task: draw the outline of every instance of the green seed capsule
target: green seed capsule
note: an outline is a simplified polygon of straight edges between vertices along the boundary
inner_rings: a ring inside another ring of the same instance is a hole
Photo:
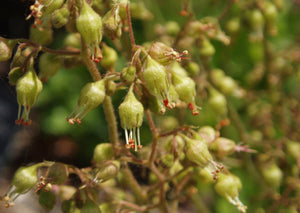
[[[110,160],[112,159],[114,155],[111,143],[101,143],[96,146],[94,150],[93,160],[97,163],[102,163],[106,160]]]

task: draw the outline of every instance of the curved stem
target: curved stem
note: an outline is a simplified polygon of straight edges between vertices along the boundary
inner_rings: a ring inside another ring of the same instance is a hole
[[[129,30],[129,32],[131,44],[132,47],[131,48],[133,49],[135,45],[136,45],[133,31],[130,12],[129,1],[126,7],[127,19]]]
[[[155,155],[156,151],[157,141],[157,134],[155,125],[152,118],[151,113],[148,108],[148,110],[146,110],[146,115],[148,122],[153,138],[152,144],[152,148],[151,153],[149,159],[149,165],[151,166],[154,160]]]

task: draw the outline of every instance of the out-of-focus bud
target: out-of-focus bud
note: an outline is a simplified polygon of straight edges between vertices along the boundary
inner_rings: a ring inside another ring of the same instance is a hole
[[[227,95],[232,95],[236,94],[239,89],[237,83],[230,77],[225,75],[224,71],[220,69],[213,69],[210,74],[210,77],[214,85],[223,93]]]
[[[163,65],[167,65],[173,62],[174,61],[181,62],[181,60],[182,56],[187,54],[188,53],[187,51],[183,51],[183,53],[180,53],[176,51],[172,48],[168,46],[161,42],[156,42],[152,44],[149,50],[149,54],[152,58],[158,62]]]
[[[204,57],[209,57],[213,56],[215,52],[215,48],[214,47],[210,42],[208,39],[204,39],[203,38],[202,43],[199,50],[200,55]]]
[[[222,159],[228,155],[229,155],[235,152],[236,145],[234,141],[226,138],[220,137],[219,137],[211,143],[209,147],[209,151],[210,150],[215,153],[218,158],[221,159]]]
[[[131,86],[127,95],[125,99],[121,104],[119,107],[119,114],[122,128],[125,130],[126,144],[126,148],[132,148],[136,150],[142,148],[142,146],[140,142],[140,132],[139,127],[141,127],[143,120],[144,108],[141,102],[138,101],[135,96],[132,90],[132,86]],[[128,131],[129,129],[129,133],[128,135]]]
[[[16,85],[17,101],[19,105],[18,114],[18,119],[16,120],[16,124],[21,124],[21,123],[25,126],[31,124],[31,120],[29,118],[29,113],[31,108],[36,101],[43,87],[41,82],[37,76],[33,68],[33,65],[31,65],[28,71],[21,77],[17,80]],[[22,109],[21,109],[23,105],[23,112],[21,113]]]
[[[209,97],[208,102],[209,106],[215,114],[216,113],[218,116],[225,117],[227,116],[227,102],[225,96],[213,88],[209,88]]]
[[[241,190],[242,186],[240,179],[238,177],[231,174],[220,174],[220,176],[217,181],[215,185],[215,190],[219,195],[223,197],[229,202],[237,207],[240,212],[245,213],[247,208],[247,206],[243,205],[239,198],[238,198],[240,190]]]
[[[111,96],[115,93],[117,87],[116,83],[112,80],[107,80],[106,87],[106,95]]]
[[[262,175],[264,178],[264,179],[269,186],[276,190],[278,190],[281,184],[283,176],[283,173],[279,167],[274,163],[270,164],[272,165],[267,164],[263,165],[263,166],[261,169]]]
[[[94,150],[93,161],[99,164],[104,162],[106,160],[110,160],[112,159],[114,155],[111,143],[101,143],[97,145]]]
[[[130,66],[123,68],[121,72],[121,80],[127,83],[132,83],[134,81],[135,77],[136,70],[135,66]]]
[[[103,79],[98,81],[86,84],[81,91],[79,99],[77,105],[74,110],[71,114],[67,119],[67,120],[70,124],[74,124],[74,122],[79,123],[81,123],[82,118],[89,112],[100,105],[103,101],[105,97],[106,93],[105,92],[105,79]]]
[[[100,48],[99,46],[102,39],[102,22],[101,18],[90,6],[86,1],[82,1],[82,6],[80,14],[76,20],[76,25],[77,29],[83,38],[86,43],[88,44],[91,52],[91,59],[96,62],[99,62],[102,57]]]
[[[42,25],[35,27],[37,26],[32,25],[30,28],[30,34],[29,36],[30,40],[35,42],[41,45],[47,46],[48,45],[52,43],[53,39],[53,31],[51,27],[47,25]]]
[[[55,55],[49,53],[45,53],[39,57],[39,77],[43,82],[47,81],[47,80],[58,72],[62,66],[62,63],[60,59]]]
[[[173,108],[172,103],[171,105],[168,91],[169,83],[167,77],[166,71],[164,67],[154,60],[149,56],[148,55],[144,65],[144,70],[142,73],[143,78],[145,82],[145,86],[150,94],[157,97],[157,98],[160,102],[164,103],[165,106],[169,108]]]
[[[300,158],[300,143],[296,141],[293,141],[289,140],[286,142],[286,146],[288,155],[292,156],[293,158],[298,159]]]
[[[103,44],[102,49],[102,55],[103,57],[101,61],[100,60],[100,65],[106,70],[110,70],[114,68],[115,65],[118,58],[118,54],[117,53],[114,49],[110,47],[105,44]]]
[[[180,28],[179,24],[175,21],[168,21],[165,25],[166,33],[171,36],[175,36],[180,32]]]
[[[0,62],[2,61],[6,61],[10,59],[12,55],[12,52],[14,47],[17,43],[17,41],[16,40],[12,40],[6,39],[2,37],[0,37]]]
[[[238,17],[234,17],[227,21],[226,26],[226,30],[232,35],[234,35],[239,32],[240,28],[240,18]]]
[[[187,63],[186,67],[185,67],[187,72],[189,75],[189,76],[193,77],[198,75],[200,72],[200,68],[198,64],[195,62],[191,61]]]
[[[97,172],[95,176],[95,178],[96,182],[101,183],[109,179],[116,177],[118,175],[120,167],[120,162],[118,161],[105,161],[101,166],[101,167]]]
[[[263,14],[265,18],[267,29],[270,35],[276,35],[277,33],[277,26],[276,24],[278,16],[278,12],[276,6],[272,3],[268,1],[266,1],[263,7]]]
[[[51,19],[52,25],[56,28],[60,28],[64,26],[65,26],[68,21],[70,13],[70,9],[68,8],[67,4],[61,8],[54,11],[51,15]]]
[[[121,18],[119,14],[119,6],[118,4],[115,6],[110,10],[103,16],[103,30],[104,34],[113,40],[116,39],[120,38],[120,37],[122,33],[122,25]]]
[[[216,136],[216,134],[217,134],[215,129],[209,126],[205,126],[201,127],[198,131],[199,135],[209,144],[215,140]]]
[[[264,22],[264,18],[262,13],[259,9],[255,9],[253,10],[247,12],[249,13],[246,13],[247,19],[251,28],[253,31],[251,35],[250,34],[250,39],[254,40],[258,40],[260,41],[262,39],[263,35]]]
[[[69,47],[74,48],[81,49],[81,47],[80,34],[78,33],[70,33],[65,37],[63,42],[64,46],[68,48]]]
[[[130,5],[130,11],[132,18],[137,19],[145,20],[149,20],[153,19],[153,15],[146,7],[144,2],[143,1],[139,1],[137,2],[131,2]]]
[[[168,154],[167,154],[163,156],[161,156],[161,160],[163,165],[169,168],[173,165],[174,159],[174,155],[170,153]]]

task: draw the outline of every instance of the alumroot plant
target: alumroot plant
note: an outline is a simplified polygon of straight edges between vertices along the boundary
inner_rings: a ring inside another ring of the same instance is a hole
[[[300,12],[296,1],[268,0],[241,1],[233,0],[224,1],[168,0],[161,1],[117,0],[35,0],[29,8],[28,19],[34,18],[28,39],[13,39],[0,37],[0,61],[10,61],[8,80],[15,89],[19,109],[16,124],[27,126],[34,122],[33,128],[45,135],[55,134],[55,138],[71,136],[79,143],[83,152],[92,153],[86,147],[95,146],[90,166],[82,168],[63,162],[48,161],[20,167],[12,178],[11,185],[1,199],[3,206],[21,205],[16,198],[32,190],[39,199],[39,204],[48,211],[61,208],[63,213],[86,212],[161,212],[165,213],[188,212],[262,212],[299,212],[300,136],[299,132],[300,98],[300,51],[297,39],[299,31],[298,21]],[[40,120],[30,119],[29,114],[35,104],[39,107],[36,112]]]

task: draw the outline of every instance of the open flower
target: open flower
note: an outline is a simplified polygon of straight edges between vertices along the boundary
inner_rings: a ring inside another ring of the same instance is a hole
[[[38,96],[40,93],[42,89],[42,83],[37,76],[32,66],[31,66],[27,72],[21,77],[17,80],[16,85],[17,101],[19,105],[18,114],[18,119],[14,122],[17,124],[21,124],[21,123],[25,126],[31,124],[31,120],[29,118],[29,113],[31,108],[36,101]],[[23,112],[22,109],[22,105],[23,107]]]
[[[98,106],[102,103],[105,97],[105,80],[103,79],[98,81],[86,84],[81,91],[79,99],[77,105],[74,110],[71,114],[67,119],[67,120],[70,124],[74,124],[74,122],[79,123],[81,123],[81,119],[89,112]]]
[[[142,148],[142,146],[140,142],[140,132],[139,127],[142,125],[143,119],[144,108],[142,104],[136,98],[132,90],[132,86],[131,86],[127,95],[125,99],[119,107],[119,114],[122,128],[125,130],[126,144],[126,148],[131,149],[129,148],[133,148],[136,150]]]

